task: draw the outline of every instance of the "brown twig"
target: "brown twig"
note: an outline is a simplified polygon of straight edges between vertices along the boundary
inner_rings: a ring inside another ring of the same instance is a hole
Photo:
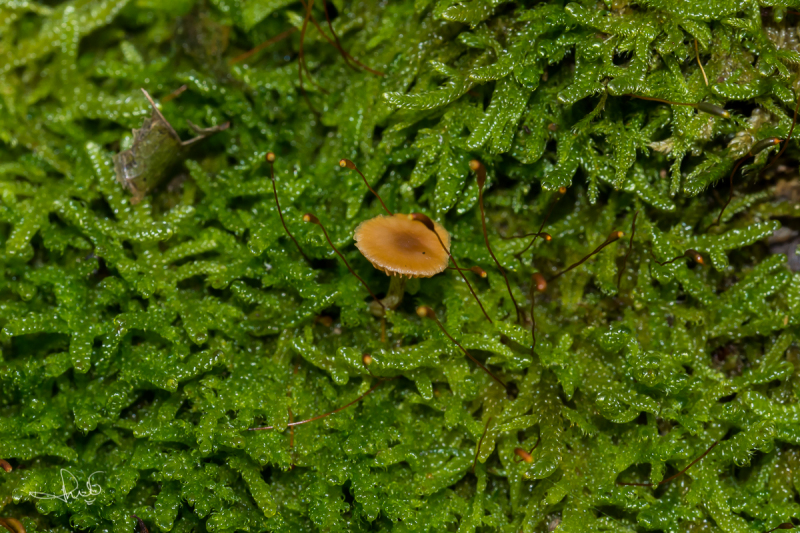
[[[631,94],[629,96],[633,98],[662,103],[670,105],[676,105],[692,107],[702,112],[713,115],[722,117],[728,119],[731,117],[730,112],[719,106],[704,102],[693,103],[677,102],[667,100],[659,98],[642,96]]]
[[[479,266],[476,265],[469,268],[463,269],[454,266],[452,267],[447,267],[447,269],[452,270],[457,270],[461,272],[466,271],[470,271],[482,278],[487,278],[488,274]]]
[[[541,232],[533,232],[531,233],[527,233],[519,235],[505,236],[499,235],[501,239],[506,240],[510,240],[524,238],[532,236],[536,238],[541,237],[548,242],[552,240],[552,236],[547,233]]]
[[[632,94],[628,95],[632,98],[645,100],[649,101],[653,101],[670,105],[676,105],[692,107],[696,107],[697,104],[691,103],[680,102],[676,102],[654,97],[650,97]]]
[[[323,10],[324,10],[327,22],[334,39],[332,39],[325,33],[320,25],[312,14],[310,20],[325,40],[337,49],[349,67],[355,69],[350,63],[350,61],[371,73],[378,76],[385,77],[384,73],[371,68],[361,62],[355,58],[344,49],[339,41],[338,37],[333,29],[329,14],[327,8],[327,4],[325,0],[323,0]],[[305,10],[307,8],[306,4],[304,0],[301,0],[301,4]]]

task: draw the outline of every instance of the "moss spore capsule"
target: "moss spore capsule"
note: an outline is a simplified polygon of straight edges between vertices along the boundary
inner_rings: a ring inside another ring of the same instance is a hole
[[[749,151],[749,155],[754,156],[758,154],[766,149],[780,144],[781,139],[776,137],[770,137],[759,141],[754,144]]]
[[[353,162],[347,159],[340,159],[339,163],[340,167],[351,169],[356,171],[362,179],[364,183],[370,191],[379,201],[384,210],[391,216],[395,214],[387,208],[383,200],[380,196],[372,187],[369,183],[366,178],[363,174]]]
[[[556,204],[567,192],[567,188],[561,185],[557,190],[550,204],[547,212],[541,223],[538,231],[534,235],[530,243],[521,251],[514,256],[521,261],[521,256],[535,244],[537,238],[540,236],[546,240],[544,241],[550,242],[553,238],[547,233],[541,232],[549,219]]]
[[[530,453],[521,448],[516,447],[518,448],[514,448],[514,453],[517,457],[516,462],[524,462],[529,464],[533,462],[533,459]]]
[[[703,258],[701,254],[695,250],[691,249],[690,249],[686,251],[685,255],[690,258],[697,263],[701,265],[705,265],[704,259]]]
[[[535,272],[532,276],[532,286],[536,291],[541,292],[545,292],[547,288],[547,282],[543,275],[539,272]]]
[[[540,433],[536,443],[530,451],[526,451],[523,449],[518,447],[514,449],[514,454],[518,456],[515,458],[515,462],[523,462],[530,464],[533,462],[532,454],[534,450],[538,447],[541,442],[541,433]]]
[[[650,254],[655,262],[661,266],[674,263],[676,261],[683,258],[688,258],[703,266],[705,265],[704,259],[700,253],[695,250],[691,249],[686,250],[684,253],[670,260],[666,261],[659,261],[656,257],[651,248],[650,250]]]
[[[485,279],[488,275],[486,271],[480,267],[476,265],[469,268],[469,270],[476,274],[480,277]]]
[[[729,111],[722,107],[712,104],[705,102],[699,102],[696,106],[699,111],[712,115],[721,117],[723,118],[730,119],[731,115]]]

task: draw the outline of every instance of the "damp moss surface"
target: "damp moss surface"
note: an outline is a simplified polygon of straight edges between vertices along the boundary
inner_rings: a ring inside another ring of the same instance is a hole
[[[500,1],[70,0],[0,2],[0,460],[0,529],[36,531],[140,531],[134,514],[150,532],[441,532],[763,532],[800,516],[800,277],[797,256],[800,198],[792,124],[798,95],[800,2],[779,0]],[[354,248],[353,230],[384,210],[354,170],[339,165],[340,158],[352,159],[394,213],[424,212],[450,231],[453,256],[462,268],[484,268],[487,278],[465,271],[488,320],[457,270],[407,282],[403,303],[380,320],[370,312],[371,296],[330,247],[318,225],[302,222],[305,212],[316,215],[353,269],[379,297],[390,282]],[[131,130],[159,131],[144,88],[178,136],[143,142]],[[474,159],[486,166],[484,198],[487,235],[502,272],[484,244]],[[509,388],[504,390],[416,307],[430,306],[449,335]],[[138,203],[122,182],[137,169],[152,178]],[[266,153],[274,152],[275,185],[286,224],[308,261],[288,237],[277,211]],[[552,239],[513,238],[542,228]],[[114,165],[126,149],[138,166]]]

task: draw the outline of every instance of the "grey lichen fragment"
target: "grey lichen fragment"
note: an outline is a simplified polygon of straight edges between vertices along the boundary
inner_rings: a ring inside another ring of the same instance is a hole
[[[142,200],[146,194],[161,183],[174,166],[186,158],[192,145],[214,133],[225,130],[229,127],[229,122],[210,128],[200,128],[189,122],[190,127],[194,130],[197,136],[187,141],[182,141],[177,133],[157,108],[147,91],[141,89],[153,108],[152,116],[145,120],[140,129],[133,129],[134,140],[132,147],[113,156],[116,179],[132,193],[131,203],[136,204]]]

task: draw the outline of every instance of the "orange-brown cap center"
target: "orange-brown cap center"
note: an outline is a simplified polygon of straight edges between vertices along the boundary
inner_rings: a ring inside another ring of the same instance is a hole
[[[436,234],[419,221],[411,220],[405,214],[396,214],[392,216],[379,216],[361,223],[356,229],[354,237],[356,245],[363,255],[378,269],[390,275],[398,275],[412,277],[429,277],[443,271],[448,265],[449,256],[444,247],[449,249],[450,243],[449,233],[440,225],[434,222]]]

